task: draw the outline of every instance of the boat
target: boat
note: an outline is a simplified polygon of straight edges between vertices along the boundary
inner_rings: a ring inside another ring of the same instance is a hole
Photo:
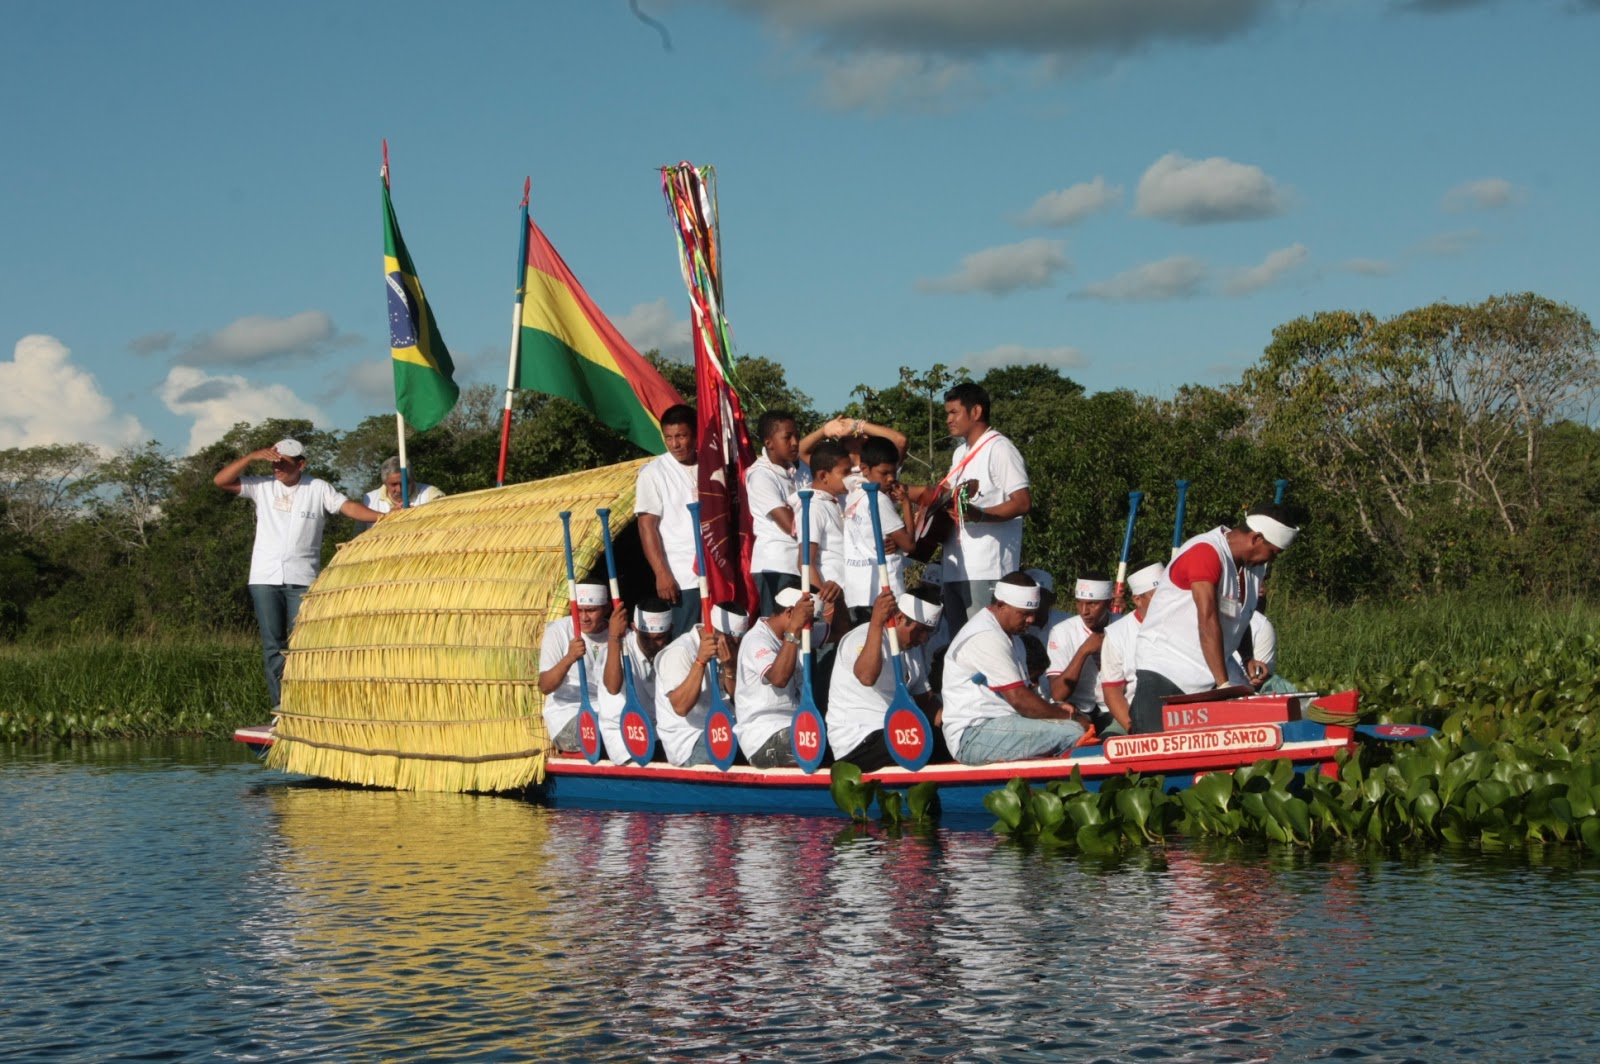
[[[1413,741],[1433,734],[1434,728],[1403,724],[1354,725],[1357,692],[1344,692],[1326,697],[1303,693],[1226,698],[1182,696],[1167,703],[1163,732],[1110,738],[1080,745],[1065,756],[1006,762],[979,767],[934,763],[914,772],[897,766],[865,774],[862,778],[896,790],[927,782],[938,786],[942,815],[948,818],[988,817],[982,802],[986,794],[1019,777],[1036,786],[1077,775],[1086,788],[1097,791],[1105,781],[1131,773],[1163,777],[1168,791],[1186,788],[1208,773],[1229,771],[1266,759],[1289,760],[1297,772],[1337,773],[1340,753],[1353,753],[1361,741]],[[522,789],[528,796],[556,808],[620,809],[692,812],[838,815],[827,770],[809,773],[797,768],[758,769],[740,765],[725,771],[710,765],[682,768],[663,763],[617,765],[605,760],[592,764],[580,755],[557,754],[546,759],[543,777]],[[237,730],[235,739],[263,750],[276,739],[269,725]],[[1324,723],[1312,715],[1346,722]]]

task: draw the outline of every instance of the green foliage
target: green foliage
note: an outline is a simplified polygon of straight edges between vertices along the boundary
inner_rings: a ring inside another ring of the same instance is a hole
[[[848,762],[835,762],[830,771],[830,793],[836,805],[859,826],[870,822],[870,811],[875,801],[878,807],[880,820],[886,828],[896,829],[907,825],[925,827],[937,820],[939,809],[936,783],[925,782],[914,785],[904,792],[886,787],[874,780],[864,781],[859,767]]]
[[[247,636],[176,643],[93,641],[60,646],[0,646],[0,741],[40,741],[192,735],[223,739],[239,726],[260,723],[267,717],[267,695],[262,675],[259,643]]]

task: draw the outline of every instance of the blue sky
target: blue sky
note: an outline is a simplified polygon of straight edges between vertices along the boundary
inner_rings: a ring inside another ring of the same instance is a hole
[[[1047,361],[1089,386],[1169,394],[1183,383],[1234,381],[1284,320],[1323,309],[1387,312],[1530,289],[1596,314],[1600,221],[1591,187],[1600,151],[1584,121],[1600,93],[1600,1],[1572,0],[638,0],[647,23],[622,0],[521,3],[99,3],[11,0],[0,45],[5,163],[0,172],[0,448],[82,440],[111,448],[153,437],[178,454],[215,440],[233,421],[304,415],[337,429],[392,408],[381,258],[379,139],[390,139],[396,213],[464,382],[504,383],[522,177],[533,176],[532,212],[593,296],[637,346],[687,354],[687,305],[655,167],[683,159],[719,169],[728,314],[741,352],[775,357],[824,412],[842,406],[855,384],[893,384],[899,366]]]

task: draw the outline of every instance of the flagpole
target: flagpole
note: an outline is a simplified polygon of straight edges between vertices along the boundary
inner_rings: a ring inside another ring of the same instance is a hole
[[[512,413],[512,404],[520,358],[522,311],[525,297],[531,180],[530,176],[525,178],[524,194],[521,204],[521,221],[513,318],[507,381],[504,397],[502,428],[497,474],[497,486],[504,486]]]
[[[397,408],[396,413],[398,452],[401,467],[402,481],[401,508],[406,508],[409,497],[408,468],[405,441],[405,430],[403,414]],[[382,162],[381,175],[386,192],[390,187],[390,172],[387,139],[382,138]]]

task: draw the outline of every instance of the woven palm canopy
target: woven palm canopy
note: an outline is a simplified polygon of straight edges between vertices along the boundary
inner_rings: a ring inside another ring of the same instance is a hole
[[[346,782],[409,790],[494,792],[519,789],[542,779],[549,744],[538,685],[540,643],[547,623],[569,615],[560,511],[571,511],[575,568],[580,580],[592,570],[605,580],[598,508],[608,508],[627,599],[642,561],[632,514],[640,461],[451,497],[392,515],[341,548],[306,594],[294,627],[283,679],[281,712],[268,763],[274,768]]]

